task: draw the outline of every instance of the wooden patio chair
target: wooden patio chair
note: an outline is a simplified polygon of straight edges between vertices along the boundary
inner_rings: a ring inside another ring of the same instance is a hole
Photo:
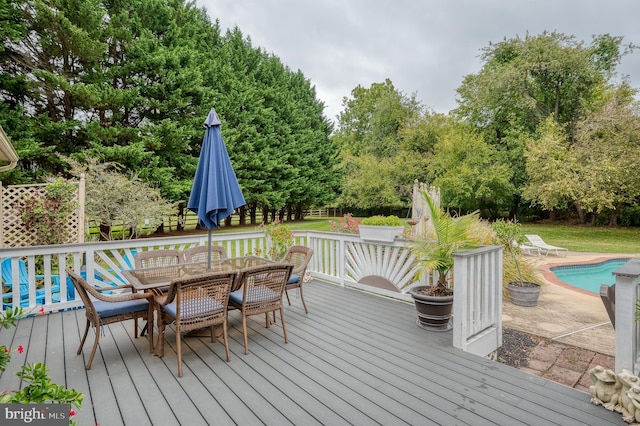
[[[87,321],[85,329],[77,354],[81,354],[90,326],[95,327],[95,341],[86,366],[87,371],[90,368],[98,346],[101,333],[101,327],[108,324],[134,319],[135,324],[134,335],[138,338],[137,318],[147,319],[147,324],[151,324],[150,330],[152,330],[153,312],[149,299],[153,297],[151,293],[137,293],[129,292],[114,294],[102,294],[101,290],[91,285],[68,267],[65,272],[72,282],[85,307]],[[131,289],[130,285],[104,287],[106,290]],[[152,333],[149,334],[150,344],[152,349]]]
[[[134,263],[135,269],[153,268],[158,267],[172,266],[184,263],[184,255],[182,251],[175,249],[161,249],[159,250],[152,250],[136,253],[134,257]],[[169,289],[169,285],[155,289],[159,293],[166,293]],[[146,331],[146,328],[143,333]]]
[[[303,246],[295,245],[290,247],[282,261],[289,263],[293,263],[294,265],[291,275],[285,285],[285,293],[289,305],[291,305],[288,290],[298,289],[305,313],[309,313],[303,295],[303,285],[305,281],[305,274],[309,263],[314,253],[313,249]]]
[[[184,258],[187,263],[204,262],[208,261],[209,245],[205,245],[203,246],[196,246],[188,248],[184,252]],[[215,245],[210,246],[211,252],[211,260],[217,260],[224,259],[228,258],[225,248],[223,246]]]
[[[157,267],[170,266],[184,263],[184,257],[182,251],[175,249],[163,249],[159,250],[152,250],[141,252],[137,252],[134,257],[134,261],[135,269],[139,269]]]
[[[178,376],[183,377],[182,362],[181,334],[197,329],[210,328],[211,342],[215,342],[214,326],[222,324],[222,332],[226,353],[226,360],[230,362],[230,356],[227,331],[227,308],[231,286],[236,278],[236,272],[215,272],[188,278],[181,278],[172,281],[168,293],[164,296],[156,296],[155,300],[158,310],[159,324],[158,328],[160,340],[156,348],[156,353],[159,357],[164,355],[164,332],[167,324],[174,324],[175,329],[178,363]]]
[[[245,354],[249,354],[248,345],[247,326],[246,322],[248,316],[259,314],[265,314],[266,328],[271,324],[268,314],[279,310],[281,319],[285,343],[288,342],[282,304],[282,296],[285,285],[290,276],[294,265],[290,263],[274,263],[243,269],[240,273],[239,279],[242,284],[242,288],[231,293],[229,297],[229,305],[240,310],[242,314],[242,321],[244,340]]]

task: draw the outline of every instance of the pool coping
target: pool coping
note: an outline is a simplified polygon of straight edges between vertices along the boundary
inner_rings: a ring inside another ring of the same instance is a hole
[[[587,295],[595,297],[600,297],[600,294],[579,288],[568,284],[558,279],[555,274],[551,270],[551,268],[561,266],[581,265],[585,265],[605,262],[605,261],[627,257],[632,258],[637,257],[630,254],[624,255],[617,254],[619,255],[604,256],[593,258],[587,260],[579,261],[578,260],[561,263],[562,262],[554,262],[550,263],[548,262],[540,264],[538,267],[543,277],[548,283],[553,284]]]

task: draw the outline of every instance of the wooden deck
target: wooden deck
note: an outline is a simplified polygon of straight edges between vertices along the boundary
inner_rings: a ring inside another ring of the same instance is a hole
[[[23,362],[47,362],[54,382],[85,392],[85,399],[78,420],[80,425],[218,425],[237,424],[310,425],[314,424],[453,425],[624,425],[620,415],[590,404],[588,394],[452,348],[452,333],[426,332],[415,325],[414,307],[409,304],[315,281],[304,287],[309,313],[305,315],[295,292],[291,293],[293,305],[284,312],[290,342],[285,345],[280,324],[265,329],[262,316],[250,321],[250,354],[244,356],[239,312],[229,312],[232,362],[225,362],[223,344],[194,337],[186,338],[183,348],[184,376],[178,380],[174,333],[168,331],[165,358],[158,358],[149,353],[146,338],[133,339],[133,322],[107,326],[91,370],[84,370],[84,357],[88,356],[93,340],[91,334],[81,357],[75,354],[85,322],[83,309],[19,320],[18,327],[0,331],[0,344],[26,347],[24,355],[15,354],[7,370],[0,377],[0,389],[15,389],[20,385],[15,373]]]

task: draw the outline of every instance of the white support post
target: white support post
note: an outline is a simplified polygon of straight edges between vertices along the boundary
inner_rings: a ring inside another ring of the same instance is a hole
[[[485,246],[472,250],[463,250],[454,254],[454,295],[453,318],[453,346],[479,356],[486,356],[495,351],[502,343],[502,246]]]
[[[615,372],[619,373],[624,369],[631,371],[634,375],[638,375],[640,368],[638,360],[639,349],[638,348],[638,334],[640,330],[639,323],[635,320],[636,312],[636,303],[638,299],[638,285],[640,281],[640,260],[636,259],[632,259],[612,273],[616,276],[615,299]]]

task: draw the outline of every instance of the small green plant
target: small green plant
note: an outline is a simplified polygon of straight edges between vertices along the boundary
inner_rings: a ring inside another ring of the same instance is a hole
[[[63,386],[52,383],[48,373],[49,369],[42,363],[22,365],[22,371],[15,373],[24,382],[21,390],[5,390],[0,393],[0,404],[56,403],[73,405],[76,409],[80,410],[84,395],[74,389],[67,389]],[[0,311],[0,326],[6,329],[16,325],[17,321],[25,315],[22,309],[17,307],[8,309],[4,312]],[[11,352],[17,352],[21,355],[25,349],[19,345],[14,351],[0,344],[0,371],[5,371],[7,365],[11,359]],[[72,409],[69,414],[69,425],[76,425],[74,418],[76,412]],[[44,309],[40,307],[40,313],[44,315]]]
[[[42,195],[33,195],[17,208],[21,214],[21,218],[24,225],[27,229],[35,232],[37,243],[43,245],[61,244],[67,242],[69,235],[67,227],[69,216],[78,207],[75,198],[76,189],[74,185],[61,178],[51,179],[45,187],[45,193]]]
[[[345,216],[337,221],[330,220],[329,223],[333,232],[336,232],[352,234],[356,234],[359,232],[359,228],[360,220],[354,219],[351,213],[343,215]]]
[[[430,225],[428,234],[416,237],[411,243],[411,250],[420,266],[417,278],[430,271],[435,271],[439,274],[436,284],[429,288],[425,294],[431,296],[446,296],[454,294],[449,282],[449,275],[454,265],[454,253],[460,249],[473,247],[481,242],[471,231],[476,228],[479,221],[479,212],[475,211],[469,214],[455,217],[443,209],[432,199],[427,191],[421,190],[421,195],[425,200],[430,212]]]
[[[512,259],[517,271],[519,282],[523,285],[523,279],[519,264],[519,258],[521,254],[519,246],[524,240],[524,236],[520,228],[520,224],[514,221],[507,221],[500,219],[491,224],[494,231],[494,243],[504,246],[505,249]]]
[[[268,249],[266,255],[272,259],[277,260],[284,258],[290,246],[293,245],[294,239],[294,235],[288,226],[283,224],[278,220],[277,220],[267,225],[261,224],[268,239]]]
[[[387,216],[377,215],[362,219],[362,225],[375,226],[402,226],[403,224],[400,218],[394,215]]]
[[[510,282],[519,282],[522,287],[525,282],[534,282],[539,281],[537,269],[530,263],[523,259],[519,245],[524,242],[525,238],[521,228],[520,224],[514,221],[507,221],[500,219],[491,224],[494,232],[493,240],[494,244],[500,245],[504,246],[505,250],[508,254],[503,260],[503,287],[505,290],[505,295],[508,291],[506,285]]]

